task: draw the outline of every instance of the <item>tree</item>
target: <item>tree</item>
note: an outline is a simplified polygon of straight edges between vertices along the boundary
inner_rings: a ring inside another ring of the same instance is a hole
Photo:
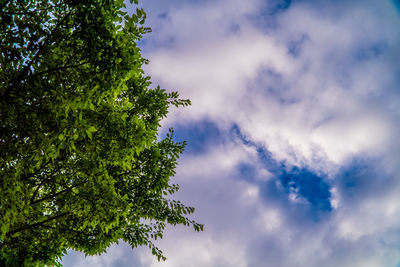
[[[162,253],[153,243],[154,239],[161,238],[166,224],[181,224],[194,227],[195,231],[201,231],[204,226],[186,217],[195,210],[169,197],[180,188],[169,180],[174,174],[178,156],[183,151],[185,142],[174,142],[172,128],[164,139],[158,137],[160,122],[167,114],[169,106],[184,106],[190,104],[189,100],[181,100],[176,92],[169,93],[159,87],[151,89],[150,78],[143,73],[142,65],[148,62],[141,55],[137,42],[150,29],[143,26],[145,14],[139,7],[132,15],[126,14],[124,0],[0,0],[0,214],[0,265],[19,266],[24,265],[60,265],[59,260],[70,248],[90,255],[103,253],[110,244],[123,240],[133,247],[147,245],[159,259],[165,259]]]

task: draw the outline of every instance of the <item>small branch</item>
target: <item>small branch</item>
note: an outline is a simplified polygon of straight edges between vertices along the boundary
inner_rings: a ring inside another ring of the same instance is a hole
[[[85,62],[82,63],[73,65],[64,66],[51,69],[48,69],[48,70],[37,73],[34,73],[34,74],[30,76],[31,77],[29,78],[38,76],[55,71],[64,70],[70,68],[78,67],[83,65],[87,63]]]
[[[22,178],[19,180],[24,181],[32,177],[33,177],[42,171],[50,162],[49,161],[47,162],[42,163],[42,164],[37,170],[37,171],[28,175],[24,175],[20,177]]]
[[[68,187],[67,188],[65,184],[55,181],[50,180],[52,179],[44,179],[44,181],[46,181],[58,184],[59,185],[66,187],[66,188],[58,192],[51,195],[49,195],[37,200],[34,200],[34,196],[32,196],[30,203],[30,205],[33,205],[46,200],[57,197],[57,196],[62,194],[68,191],[70,191],[74,188],[83,184],[85,181],[81,182],[83,183],[78,183],[72,186]],[[51,174],[52,175],[53,175],[60,169],[59,167],[56,171]],[[72,175],[72,176],[75,175],[76,172],[75,171]],[[74,193],[73,190],[72,192]]]
[[[34,201],[35,197],[38,192],[40,188],[48,178],[53,176],[55,174],[62,168],[60,167],[56,168],[50,175],[46,175],[46,178],[43,179],[37,187],[31,198],[30,203],[31,205]]]
[[[34,201],[35,197],[39,190],[41,186],[42,186],[46,179],[43,179],[37,187],[32,196],[29,203],[33,204],[31,203]]]
[[[57,219],[61,217],[69,214],[71,212],[66,212],[49,218],[43,221],[39,222],[23,227],[13,230],[7,233],[6,235],[9,236],[22,231],[38,226],[40,226],[50,221]]]
[[[87,237],[89,237],[94,236],[81,231],[72,229],[71,228],[59,227],[59,228],[47,225],[43,225],[43,227],[44,227],[61,231],[68,231],[78,234],[83,235]]]
[[[72,187],[67,188],[60,191],[54,194],[46,196],[42,198],[31,202],[30,205],[33,205],[39,203],[43,201],[57,197],[57,196],[62,194],[70,190],[76,186],[72,186]]]

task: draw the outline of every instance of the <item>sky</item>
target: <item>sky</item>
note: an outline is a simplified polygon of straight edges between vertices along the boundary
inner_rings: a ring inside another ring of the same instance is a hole
[[[398,137],[400,124],[400,0],[203,0],[143,0],[141,4],[147,14],[147,25],[154,30],[139,42],[144,57],[150,60],[144,71],[152,77],[153,85],[180,92],[181,98],[188,98],[193,102],[190,107],[171,109],[168,117],[162,123],[161,135],[174,126],[176,140],[189,142],[179,162],[177,173],[171,182],[180,184],[181,188],[173,197],[197,209],[191,218],[205,224],[204,232],[198,233],[185,226],[168,227],[162,240],[155,241],[168,260],[160,263],[147,248],[132,249],[124,243],[110,247],[104,255],[87,257],[74,251],[62,259],[65,266],[205,267],[330,267],[400,267],[400,141]]]

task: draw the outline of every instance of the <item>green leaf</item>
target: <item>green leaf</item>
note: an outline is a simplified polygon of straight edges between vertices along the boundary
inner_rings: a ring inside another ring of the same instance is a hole
[[[88,129],[87,128],[86,133],[87,135],[90,140],[92,140],[92,134],[90,130]]]

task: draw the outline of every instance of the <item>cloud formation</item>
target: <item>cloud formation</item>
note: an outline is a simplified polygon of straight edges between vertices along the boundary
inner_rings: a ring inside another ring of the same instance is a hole
[[[195,218],[206,225],[205,231],[199,234],[183,228],[169,228],[163,240],[158,243],[169,260],[159,264],[146,249],[130,250],[124,245],[113,247],[110,254],[84,260],[77,254],[65,258],[73,267],[96,261],[99,266],[172,266],[176,267],[229,266],[257,267],[266,266],[286,267],[293,266],[397,266],[400,262],[400,148],[398,137],[400,117],[400,31],[400,15],[393,1],[283,1],[275,0],[159,1],[147,0],[143,5],[149,16],[148,23],[154,30],[142,44],[145,55],[150,61],[147,70],[155,84],[178,90],[182,97],[191,99],[192,107],[174,110],[164,122],[164,128],[174,126],[178,140],[188,139],[188,148],[181,161],[174,181],[182,186],[176,197],[197,208]]]

